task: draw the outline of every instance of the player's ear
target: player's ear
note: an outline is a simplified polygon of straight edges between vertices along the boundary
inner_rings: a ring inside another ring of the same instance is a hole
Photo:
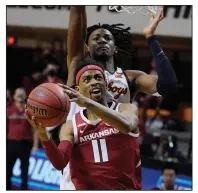
[[[85,57],[89,55],[90,51],[88,46],[85,44],[85,49],[84,47],[85,53]]]
[[[115,55],[116,54],[118,53],[118,49],[117,46],[115,46],[114,51]]]

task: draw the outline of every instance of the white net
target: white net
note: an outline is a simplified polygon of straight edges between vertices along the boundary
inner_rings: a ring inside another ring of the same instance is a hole
[[[157,9],[158,11],[159,6],[109,6],[109,10],[115,10],[115,11],[120,13],[125,11],[126,12],[129,14],[134,14],[138,12],[144,15],[148,15],[150,11],[153,15],[156,15],[157,13]]]

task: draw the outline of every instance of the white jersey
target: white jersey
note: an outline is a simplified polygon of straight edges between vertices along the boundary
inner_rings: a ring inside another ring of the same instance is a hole
[[[112,74],[107,71],[105,71],[105,74],[107,82],[107,87],[108,93],[107,91],[107,96],[109,95],[112,97],[110,98],[116,100],[120,103],[130,103],[130,99],[131,99],[130,95],[130,91],[127,79],[126,80],[126,75],[124,73],[122,69],[117,67],[117,70]]]
[[[113,99],[118,101],[120,103],[130,103],[130,99],[131,99],[129,86],[125,74],[124,74],[122,69],[117,67],[117,70],[113,73],[115,74],[111,74],[107,71],[105,71],[105,74],[107,82],[107,91],[108,89],[107,96],[107,100],[109,100],[109,101]],[[68,184],[67,184],[69,177],[69,163],[64,170],[60,182],[60,190],[67,190],[68,188]],[[84,108],[78,106],[75,102],[72,102],[70,107],[70,111],[68,115],[67,120],[72,120],[73,116],[74,115]]]

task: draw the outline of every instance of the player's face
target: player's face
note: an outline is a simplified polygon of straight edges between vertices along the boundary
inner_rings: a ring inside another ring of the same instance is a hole
[[[175,171],[172,169],[165,169],[163,175],[163,181],[166,187],[169,187],[173,185],[174,184],[175,176]]]
[[[92,59],[95,59],[99,57],[111,57],[113,56],[116,49],[115,42],[113,35],[108,30],[101,28],[96,30],[90,35],[88,42],[88,48]]]
[[[79,92],[86,97],[87,97],[93,100],[98,102],[103,100],[105,95],[106,87],[106,83],[103,75],[100,71],[96,70],[89,70],[85,72],[81,75],[81,77],[79,81]]]
[[[17,88],[15,91],[14,96],[13,97],[15,101],[23,103],[24,102],[26,97],[25,90],[21,88]]]

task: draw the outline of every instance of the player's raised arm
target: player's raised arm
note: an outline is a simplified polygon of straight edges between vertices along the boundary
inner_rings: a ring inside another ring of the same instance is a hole
[[[72,123],[73,122],[69,121],[65,124],[62,126],[60,134],[60,141],[61,141],[58,147],[55,144],[52,140],[47,133],[46,129],[42,124],[37,121],[35,117],[31,117],[26,108],[26,115],[28,120],[31,125],[36,131],[41,141],[41,143],[46,154],[48,158],[54,167],[58,170],[63,170],[64,168],[68,163],[71,156],[72,149],[73,145],[73,130]]]
[[[142,92],[148,94],[150,94],[156,96],[161,96],[158,93],[156,85],[157,85],[158,76],[154,75],[150,75],[145,73],[146,72],[134,70],[126,70],[125,72],[128,77],[130,82],[132,83],[131,86],[134,87],[134,85],[137,89],[137,92]]]
[[[74,77],[73,73],[75,69],[77,61],[76,63],[76,61],[81,59],[84,58],[85,50],[85,46],[87,27],[87,20],[86,15],[85,6],[71,6],[70,11],[70,15],[68,31],[67,44],[67,53],[68,53],[67,57],[68,77],[67,85],[71,87],[74,86]]]
[[[156,64],[156,69],[158,76],[143,74],[137,77],[135,82],[139,91],[144,92],[149,94],[153,94],[157,92],[162,96],[166,96],[175,92],[176,90],[177,83],[177,79],[174,71],[170,62],[170,61],[163,51],[159,43],[159,42],[154,34],[157,27],[159,23],[163,18],[163,8],[160,8],[157,15],[154,17],[151,13],[150,16],[150,21],[149,25],[144,28],[143,32],[148,42],[149,47],[151,51]],[[127,72],[128,76],[130,76],[130,72]]]

